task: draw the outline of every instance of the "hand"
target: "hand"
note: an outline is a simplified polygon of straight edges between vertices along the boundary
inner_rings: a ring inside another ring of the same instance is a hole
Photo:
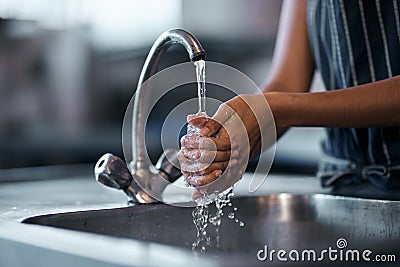
[[[181,138],[181,150],[178,155],[178,159],[180,162],[181,170],[185,177],[188,184],[198,187],[210,183],[215,180],[216,177],[219,177],[229,164],[233,166],[237,164],[237,159],[239,155],[236,144],[231,144],[231,141],[224,128],[221,127],[217,134],[212,136],[207,136],[201,133],[200,135],[194,134],[188,134]],[[201,131],[206,124],[211,118],[195,115],[188,115],[188,123]]]
[[[184,176],[189,184],[196,187],[209,186],[213,182],[217,180],[223,180],[211,188],[217,188],[219,192],[231,186],[240,179],[250,159],[261,152],[265,147],[266,143],[271,144],[275,138],[275,129],[272,114],[263,95],[242,95],[236,97],[221,105],[214,116],[212,118],[200,117],[192,115],[187,117],[189,124],[199,128],[200,136],[192,135],[187,135],[182,138],[181,143],[182,146],[179,158]]]

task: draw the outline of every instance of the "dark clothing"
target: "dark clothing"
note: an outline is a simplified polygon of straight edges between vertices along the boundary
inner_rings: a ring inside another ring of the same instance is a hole
[[[351,87],[392,77],[400,74],[400,0],[307,0],[307,18],[309,38],[316,67],[320,72],[327,90],[333,90]],[[355,166],[348,174],[349,168],[345,167],[344,175],[335,179],[323,178],[322,183],[327,186],[357,182],[368,180],[377,186],[386,189],[400,187],[400,127],[389,127],[385,128],[327,128],[327,137],[323,144],[323,152],[332,158],[342,159]],[[330,171],[340,173],[340,164],[331,164],[324,165],[320,171]],[[376,167],[372,173],[372,177],[364,172],[371,166]],[[393,114],[393,116],[400,116],[400,114]],[[340,179],[346,175],[347,179]]]

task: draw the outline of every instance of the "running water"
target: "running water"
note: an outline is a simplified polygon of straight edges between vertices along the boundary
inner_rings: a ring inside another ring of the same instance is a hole
[[[205,108],[206,97],[205,76],[205,61],[203,60],[199,60],[194,62],[196,73],[197,88],[198,104],[198,112],[195,114],[198,116],[203,116],[207,117],[207,116]],[[189,135],[192,134],[199,134],[199,128],[192,126],[193,125],[188,125],[187,132]]]
[[[230,199],[233,195],[233,186],[221,193],[217,192],[211,196],[204,192],[201,197],[196,200],[197,204],[196,208],[192,211],[193,221],[197,230],[196,238],[192,246],[192,250],[196,256],[200,253],[205,253],[208,248],[214,245],[218,251],[220,248],[220,241],[219,228],[221,224],[221,220],[223,215],[223,208],[226,206],[232,207]],[[196,74],[198,93],[198,113],[195,115],[207,116],[205,108],[206,95],[205,78],[205,60],[194,61],[196,70]],[[200,129],[191,125],[188,125],[187,130],[187,135],[194,135],[199,134]],[[211,215],[209,213],[209,205],[215,197],[216,214]],[[210,234],[207,231],[207,227],[211,223],[215,229],[215,235],[212,240]],[[234,219],[237,208],[233,206],[233,210],[228,215],[228,219]],[[240,227],[244,226],[243,222],[235,218],[235,222],[239,223]],[[192,165],[194,169],[199,168],[200,163],[196,163]],[[215,244],[211,242],[215,237]]]
[[[198,91],[198,114],[204,114],[206,113],[205,106],[206,96],[205,77],[205,61],[203,60],[199,60],[194,62],[194,63],[196,70],[196,75]]]
[[[221,248],[220,245],[220,234],[219,230],[224,213],[223,212],[223,208],[227,206],[231,209],[227,217],[232,220],[235,218],[235,212],[239,209],[233,206],[231,202],[231,198],[234,195],[232,186],[225,191],[215,195],[215,204],[216,210],[215,214],[211,215],[209,211],[209,207],[212,198],[206,193],[201,196],[197,201],[197,205],[192,214],[194,223],[196,227],[197,231],[196,239],[192,245],[192,249],[193,253],[197,256],[201,253],[205,253],[208,249],[213,247],[216,249],[211,253],[218,253]],[[207,232],[207,228],[210,222],[214,227],[214,234]],[[233,220],[239,224],[240,227],[244,227],[244,222],[237,219]]]
[[[210,245],[210,238],[207,233],[206,229],[208,225],[209,214],[208,205],[209,199],[207,194],[205,194],[197,200],[197,204],[196,208],[192,212],[193,219],[197,232],[196,238],[192,246],[192,250],[196,257],[199,253],[204,253]]]
[[[194,62],[195,68],[196,77],[197,85],[198,107],[198,112],[195,114],[198,116],[207,117],[206,111],[205,108],[206,97],[205,76],[205,61],[203,60],[199,60]],[[187,134],[190,135],[199,135],[200,128],[196,127],[189,124],[187,126]],[[202,165],[198,162],[194,163],[191,167],[193,170],[193,172],[200,169]]]

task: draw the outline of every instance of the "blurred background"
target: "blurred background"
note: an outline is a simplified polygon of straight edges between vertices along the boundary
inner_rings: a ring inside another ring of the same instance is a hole
[[[200,41],[207,53],[207,60],[228,64],[245,73],[259,85],[266,79],[274,45],[281,7],[281,0],[254,0],[250,3],[245,0],[132,0],[1,0],[0,5],[0,162],[1,176],[12,177],[12,169],[61,165],[74,165],[76,172],[92,170],[94,162],[105,152],[111,152],[122,157],[121,135],[124,112],[135,90],[137,81],[145,58],[153,42],[162,32],[171,28],[183,28],[194,34]],[[288,134],[279,142],[274,171],[295,171],[297,166],[303,172],[313,172],[318,158],[318,143],[321,133],[319,129],[300,129]],[[175,47],[166,53],[162,63],[162,67],[188,61],[187,55],[181,47]],[[160,152],[159,135],[155,134],[149,148],[152,160],[156,160]],[[164,119],[156,114],[150,118],[149,124],[156,134]],[[167,99],[159,107],[177,105]]]

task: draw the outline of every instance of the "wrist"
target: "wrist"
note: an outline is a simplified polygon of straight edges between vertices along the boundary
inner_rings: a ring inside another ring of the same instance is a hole
[[[275,125],[277,129],[278,130],[284,128],[290,127],[291,126],[289,113],[290,113],[289,108],[290,110],[293,106],[293,100],[287,93],[275,92],[264,93],[265,98],[268,103],[275,121]]]

